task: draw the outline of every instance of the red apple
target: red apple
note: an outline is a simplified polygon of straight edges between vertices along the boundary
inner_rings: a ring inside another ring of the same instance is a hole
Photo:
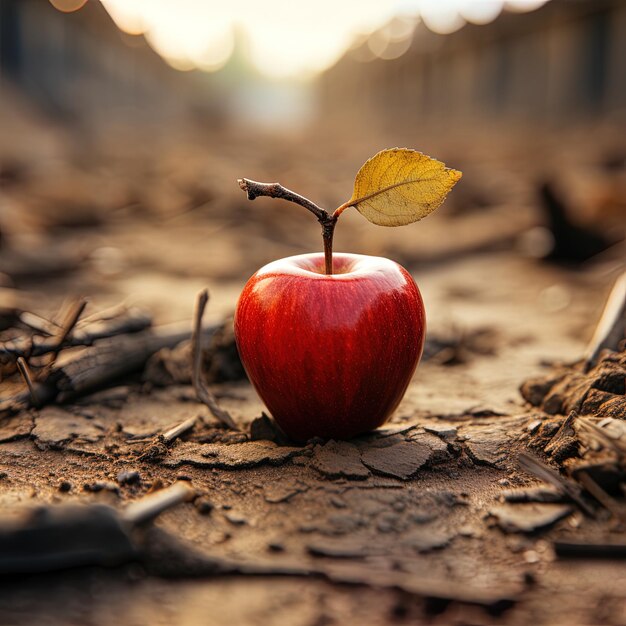
[[[275,261],[260,269],[247,283],[238,301],[234,323],[237,346],[248,377],[275,419],[288,436],[297,441],[304,441],[315,436],[326,438],[348,438],[378,427],[386,421],[399,404],[413,375],[422,353],[425,334],[425,311],[420,293],[410,274],[398,264],[388,259],[354,254],[334,253],[333,258],[334,274],[325,274],[324,254],[305,254]]]

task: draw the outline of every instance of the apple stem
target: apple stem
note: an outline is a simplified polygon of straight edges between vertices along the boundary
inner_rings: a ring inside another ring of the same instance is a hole
[[[338,214],[331,215],[325,210],[306,198],[284,187],[278,183],[262,183],[243,178],[238,180],[240,188],[245,191],[249,200],[253,200],[258,197],[263,196],[286,200],[304,207],[315,215],[322,227],[322,234],[324,246],[325,264],[325,273],[329,275],[333,275],[333,269],[332,250],[334,231],[338,216]]]
[[[322,226],[322,234],[324,247],[325,263],[325,272],[328,276],[333,274],[333,263],[332,254],[334,230],[337,222],[337,218],[333,216],[329,216],[328,219],[320,222]]]

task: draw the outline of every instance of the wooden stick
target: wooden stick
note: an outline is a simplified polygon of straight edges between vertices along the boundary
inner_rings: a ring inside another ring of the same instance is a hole
[[[133,334],[120,336],[102,341],[62,365],[57,365],[50,374],[49,379],[59,391],[59,400],[64,401],[74,396],[80,395],[106,385],[121,377],[126,376],[142,368],[151,355],[164,348],[173,348],[181,342],[190,338],[191,332],[186,324],[172,324]],[[211,327],[203,331],[212,334],[217,328]]]
[[[165,432],[162,435],[163,440],[167,443],[170,443],[179,437],[186,432],[193,428],[198,418],[194,416],[184,421]]]
[[[563,478],[553,469],[544,463],[528,454],[523,453],[518,456],[518,463],[524,470],[540,479],[553,485],[573,501],[586,513],[591,517],[595,517],[595,513],[583,499],[578,488],[573,484]]]
[[[61,349],[72,347],[89,346],[99,340],[125,334],[135,333],[150,327],[152,320],[148,314],[137,309],[131,309],[125,315],[113,318],[94,321],[84,325],[83,320],[76,326],[70,336],[61,343]],[[11,358],[31,356],[36,357],[45,355],[59,348],[58,338],[54,336],[49,336],[42,338],[37,337],[29,338],[23,337],[0,344],[0,358]]]
[[[624,516],[618,504],[586,471],[580,471],[577,478],[587,491],[618,520],[623,520]]]
[[[622,559],[626,558],[626,543],[602,543],[588,542],[566,541],[555,541],[553,545],[556,555],[563,558],[599,558]]]
[[[151,355],[163,348],[172,348],[191,337],[191,331],[186,323],[165,325],[130,335],[124,335],[101,341],[93,347],[77,355],[73,355],[62,364],[55,364],[47,373],[45,378],[33,383],[41,406],[56,400],[63,402],[106,386],[142,368]],[[0,412],[11,412],[29,405],[30,394],[21,393],[7,398],[0,398]],[[211,325],[202,330],[203,334],[211,335],[220,327]]]
[[[137,501],[127,506],[123,515],[123,519],[128,523],[135,525],[140,525],[151,521],[166,510],[182,502],[188,501],[194,497],[196,493],[190,486],[183,482],[179,481],[170,487],[163,489],[144,497]]]
[[[30,369],[25,359],[20,356],[17,360],[17,366],[19,370],[21,375],[28,387],[31,399],[33,406],[37,407],[40,403],[35,386],[33,378],[31,375]]]
[[[606,348],[615,349],[620,340],[623,339],[626,326],[626,273],[624,271],[616,281],[610,293],[603,311],[592,338],[585,352],[584,361],[584,368],[587,372],[594,366],[601,351]]]
[[[62,349],[63,344],[72,331],[87,304],[87,299],[81,299],[72,305],[65,317],[63,322],[61,325],[62,329],[56,337],[57,344],[51,352],[51,358],[47,366],[53,365],[57,358],[59,353]]]
[[[194,330],[192,337],[192,379],[198,400],[206,405],[214,417],[233,430],[240,430],[228,412],[220,408],[214,396],[208,388],[202,374],[202,338],[201,334],[202,320],[209,297],[208,290],[204,289],[198,295],[196,303]]]

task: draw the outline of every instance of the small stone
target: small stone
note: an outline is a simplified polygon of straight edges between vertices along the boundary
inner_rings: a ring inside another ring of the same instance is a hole
[[[190,475],[182,473],[178,473],[176,476],[176,480],[179,481],[191,482],[192,481],[192,477]]]
[[[117,474],[117,482],[122,485],[128,485],[139,484],[141,481],[141,477],[139,471],[122,471]]]
[[[474,537],[478,535],[478,534],[472,526],[468,525],[463,525],[465,526],[461,526],[458,530],[458,534],[463,537]]]
[[[227,521],[236,526],[246,525],[249,521],[242,515],[232,511],[225,513],[225,517]]]
[[[194,499],[194,505],[198,512],[202,515],[208,515],[214,510],[214,505],[207,496],[200,496]]]
[[[96,481],[91,483],[87,483],[82,486],[84,491],[96,493],[102,491],[108,491],[114,493],[119,494],[119,489],[118,485],[112,482],[106,481]]]
[[[7,472],[3,471],[1,472],[0,473],[0,480],[8,479],[9,475]]]
[[[72,489],[72,485],[69,481],[65,480],[60,482],[58,486],[58,490],[63,493],[67,493],[68,492]]]
[[[267,545],[268,550],[275,553],[280,553],[285,551],[285,547],[282,543],[278,542],[274,541],[276,542],[269,542]]]
[[[330,504],[336,508],[342,509],[347,507],[347,503],[342,499],[337,496],[332,496],[330,499]]]
[[[535,563],[539,562],[540,558],[539,554],[535,551],[533,550],[529,550],[523,553],[523,555],[525,562],[530,563]]]
[[[508,479],[504,478],[498,481],[499,485],[504,486],[508,486],[510,485],[510,481]]]
[[[278,444],[285,444],[287,440],[286,436],[278,426],[275,421],[263,412],[260,417],[254,418],[250,424],[250,439],[253,441],[271,441]]]

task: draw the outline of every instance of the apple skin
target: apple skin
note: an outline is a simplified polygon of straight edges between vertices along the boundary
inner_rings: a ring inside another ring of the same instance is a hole
[[[398,264],[385,258],[335,252],[333,256],[333,275],[324,274],[324,254],[304,254],[275,261],[258,270],[246,284],[239,299],[234,320],[235,337],[241,359],[250,380],[280,427],[292,440],[305,441],[313,437],[344,439],[369,431],[383,424],[400,403],[422,355],[426,325],[424,305],[416,284],[408,272]]]

